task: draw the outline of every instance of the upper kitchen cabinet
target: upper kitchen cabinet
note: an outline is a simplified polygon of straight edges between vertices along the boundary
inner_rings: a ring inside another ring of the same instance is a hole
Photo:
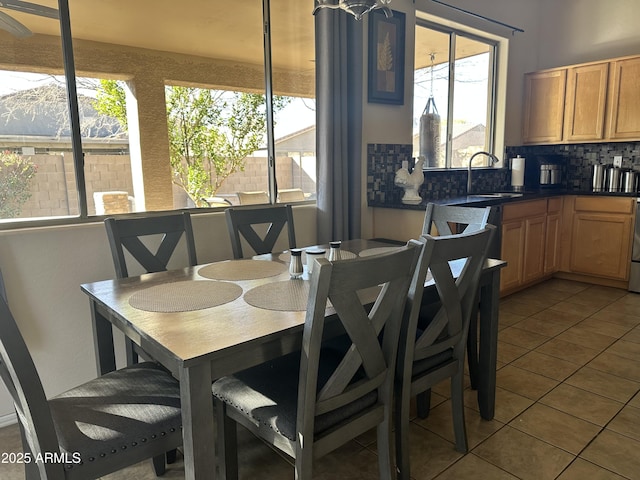
[[[640,140],[640,57],[628,57],[601,62],[596,62],[525,74],[525,98],[523,128],[523,144],[546,144],[633,140]]]
[[[566,81],[567,73],[565,68],[525,74],[525,97],[523,127],[523,143],[557,143],[562,141]]]
[[[609,99],[608,138],[618,140],[640,139],[640,57],[634,57],[611,62],[611,70],[609,91],[610,95]]]

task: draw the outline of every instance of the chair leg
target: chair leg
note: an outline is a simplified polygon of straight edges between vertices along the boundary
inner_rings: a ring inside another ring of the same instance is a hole
[[[138,356],[134,349],[134,344],[128,337],[125,341],[126,364],[128,366],[134,365],[134,364],[138,363]]]
[[[217,452],[216,452],[220,478],[228,480],[238,480],[237,436],[237,429],[236,422],[227,416],[227,404],[217,399],[214,399],[216,415],[217,437]]]
[[[409,414],[410,416],[410,393],[407,391],[398,394],[395,412],[395,444],[396,460],[397,480],[410,480],[410,445],[409,441],[410,427]]]
[[[467,355],[471,387],[473,390],[477,390],[478,377],[479,373],[478,346],[477,347],[478,324],[478,315],[479,305],[475,303],[475,307],[471,314],[467,340]]]
[[[176,462],[177,456],[177,449],[174,449],[167,452],[166,453],[166,463],[168,464],[172,464]]]
[[[379,471],[379,478],[382,480],[391,480],[395,478],[394,471],[394,460],[392,444],[391,412],[388,409],[385,415],[385,420],[377,426],[377,442]]]
[[[464,388],[463,379],[464,375],[462,365],[461,365],[458,373],[451,378],[451,392],[452,412],[456,446],[456,450],[461,453],[467,453],[468,449],[467,440],[464,409]]]
[[[425,391],[417,394],[417,416],[422,419],[424,419],[428,417],[430,411],[431,397],[431,388]]]
[[[25,476],[25,480],[40,480],[41,477],[37,462],[24,462]],[[26,435],[22,424],[19,420],[18,424],[20,429],[21,437],[23,448],[23,453],[28,454],[33,458],[33,455],[31,451],[28,443],[26,440]]]
[[[163,476],[166,471],[165,454],[160,454],[162,455],[157,455],[152,458],[152,460],[154,471],[156,476]]]

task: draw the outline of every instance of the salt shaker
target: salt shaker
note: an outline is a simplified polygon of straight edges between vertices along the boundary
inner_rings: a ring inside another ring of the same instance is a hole
[[[311,275],[313,271],[313,266],[315,262],[316,258],[325,258],[325,249],[310,249],[306,251],[307,263],[307,269],[308,275]]]
[[[290,259],[289,272],[292,279],[301,277],[303,273],[303,268],[302,261],[301,257],[302,251],[301,249],[291,249],[290,254]]]
[[[340,248],[341,246],[341,242],[339,241],[332,241],[334,242],[330,242],[330,249],[328,259],[330,261],[334,261],[341,260],[341,252]]]

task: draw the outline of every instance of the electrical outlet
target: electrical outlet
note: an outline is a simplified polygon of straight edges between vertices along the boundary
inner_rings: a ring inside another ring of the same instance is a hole
[[[613,166],[615,167],[619,167],[619,169],[622,165],[622,156],[614,156]]]

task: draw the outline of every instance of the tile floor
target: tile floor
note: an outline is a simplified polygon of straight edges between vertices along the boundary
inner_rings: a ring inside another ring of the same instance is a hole
[[[412,477],[417,480],[437,479],[442,480],[560,479],[640,479],[640,295],[616,289],[554,279],[503,299],[500,310],[496,413],[493,421],[480,420],[474,391],[467,390],[466,418],[470,449],[466,456],[454,450],[447,384],[435,389],[429,419],[412,421]],[[378,479],[374,435],[368,434],[316,462],[313,479]],[[240,435],[241,479],[276,479],[293,478],[293,470],[288,461],[248,434]],[[149,461],[108,477],[113,480],[154,478]],[[16,427],[0,428],[0,452],[19,451],[20,442]],[[0,464],[0,478],[9,480],[25,478],[20,466]],[[164,479],[185,478],[179,461],[170,467]]]

